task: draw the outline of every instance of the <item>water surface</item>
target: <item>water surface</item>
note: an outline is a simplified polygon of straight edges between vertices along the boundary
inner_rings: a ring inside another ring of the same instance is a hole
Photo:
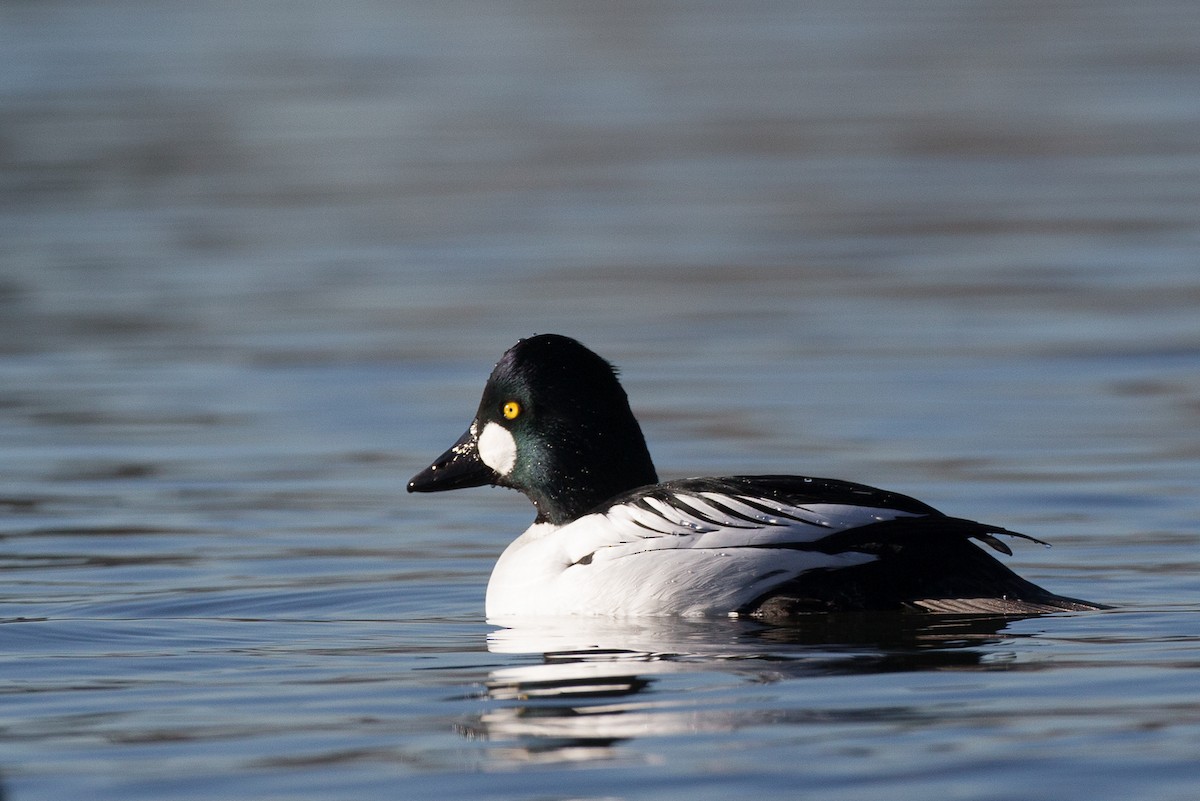
[[[723,799],[736,797],[1191,799],[1200,780],[1200,315],[1200,19],[1189,4],[783,3],[706,4],[464,3],[141,3],[11,3],[0,12],[0,778],[6,799]],[[844,616],[769,628],[746,621],[484,621],[482,597],[493,559],[533,516],[523,497],[493,489],[407,497],[403,484],[465,428],[491,365],[517,337],[546,330],[573,335],[618,364],[662,476],[787,471],[852,479],[912,494],[946,511],[1029,532],[1055,547],[1017,543],[1009,565],[1058,593],[1114,604],[1112,611],[1015,620]]]

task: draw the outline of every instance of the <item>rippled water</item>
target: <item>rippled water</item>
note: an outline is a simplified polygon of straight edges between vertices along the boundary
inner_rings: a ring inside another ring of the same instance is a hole
[[[670,799],[782,798],[1192,799],[1200,776],[1200,80],[1200,19],[1190,3],[638,3],[9,3],[0,12],[0,778],[5,799],[321,798]],[[533,515],[522,497],[496,490],[407,497],[403,483],[463,431],[492,363],[519,335],[570,333],[618,364],[663,476],[788,471],[853,479],[910,493],[949,512],[1009,526],[1054,542],[1052,550],[1018,544],[1010,565],[1057,592],[1114,604],[1113,611],[1018,620],[847,616],[776,628],[738,621],[484,621],[481,600],[492,561]]]

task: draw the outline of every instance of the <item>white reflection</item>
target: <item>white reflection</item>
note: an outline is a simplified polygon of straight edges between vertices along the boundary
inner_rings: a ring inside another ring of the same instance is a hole
[[[491,707],[463,729],[464,734],[497,743],[488,755],[500,762],[548,762],[626,759],[654,760],[650,749],[617,748],[624,741],[683,733],[731,731],[749,725],[793,719],[798,723],[811,718],[803,708],[784,711],[769,703],[752,708],[738,702],[742,682],[766,683],[815,675],[979,667],[981,651],[974,647],[992,641],[1011,618],[927,616],[839,616],[821,615],[786,626],[769,626],[739,619],[642,618],[627,620],[573,617],[494,619],[488,622],[502,627],[488,635],[488,650],[499,655],[537,654],[540,661],[498,668],[490,673],[486,688]]]
[[[762,627],[735,619],[692,619],[673,617],[620,619],[595,617],[550,616],[543,618],[489,618],[490,624],[502,627],[488,635],[488,649],[494,653],[518,654],[523,653],[601,655],[606,652],[616,659],[652,658],[657,655],[717,657],[749,648],[743,640],[747,634]],[[761,650],[761,641],[754,640],[753,645]]]

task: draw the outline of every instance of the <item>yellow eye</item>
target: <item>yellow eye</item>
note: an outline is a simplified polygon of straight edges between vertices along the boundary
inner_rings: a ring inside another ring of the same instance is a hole
[[[505,419],[512,420],[516,419],[521,413],[521,406],[515,401],[510,401],[505,403],[502,409],[502,413]]]

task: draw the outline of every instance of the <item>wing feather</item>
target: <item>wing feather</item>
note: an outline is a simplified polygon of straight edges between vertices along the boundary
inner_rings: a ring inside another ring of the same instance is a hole
[[[601,545],[620,549],[609,556],[626,555],[664,549],[710,549],[767,548],[820,551],[828,554],[843,550],[849,552],[856,548],[830,548],[821,542],[830,536],[857,526],[908,515],[895,510],[854,507],[842,504],[818,504],[807,507],[798,507],[773,499],[741,494],[735,496],[716,493],[660,492],[652,496],[644,496],[613,505],[598,514],[610,524],[609,535]]]

